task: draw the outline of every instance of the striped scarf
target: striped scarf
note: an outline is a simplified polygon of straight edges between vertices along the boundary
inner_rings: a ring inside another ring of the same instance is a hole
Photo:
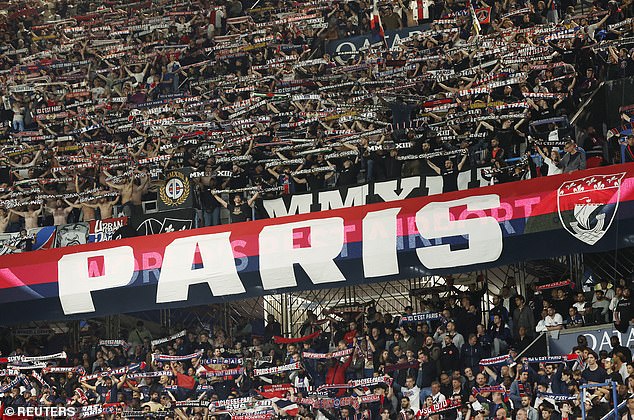
[[[513,358],[509,355],[502,355],[504,356],[499,356],[480,360],[479,365],[482,366],[496,366],[509,365],[513,363],[515,363],[514,362]]]

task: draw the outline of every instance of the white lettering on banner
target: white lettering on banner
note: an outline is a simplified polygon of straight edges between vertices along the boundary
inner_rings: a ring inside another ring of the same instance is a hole
[[[58,264],[58,281],[60,302],[65,314],[70,314],[94,312],[95,310],[91,294],[94,291],[126,286],[133,278],[135,263],[133,249],[127,245],[114,248],[63,255]],[[91,271],[94,275],[95,270],[89,270],[90,259],[102,259],[103,265],[103,271],[100,276],[91,276]]]
[[[345,202],[343,201],[339,190],[327,191],[319,192],[319,201],[322,211],[333,209],[338,209],[346,207],[360,206],[366,204],[366,199],[368,192],[369,186],[367,184],[349,188],[348,187]]]
[[[234,260],[234,256],[229,239],[231,232],[224,232],[215,234],[199,235],[176,239],[166,247],[160,279],[157,290],[156,303],[162,303],[187,300],[190,284],[207,283],[214,296],[219,296],[244,293],[245,289],[238,275]],[[192,267],[197,249],[199,251],[203,267],[197,269]]]
[[[486,215],[482,210],[497,208],[501,205],[499,195],[487,195],[470,197],[446,202],[431,202],[416,213],[416,225],[421,236],[428,239],[457,236],[468,236],[469,244],[468,249],[452,250],[449,244],[416,249],[419,259],[424,266],[431,269],[461,266],[498,260],[503,250],[502,232],[496,219]],[[468,211],[478,212],[478,219],[451,220],[450,208],[466,205]]]
[[[374,184],[374,192],[381,197],[381,199],[387,202],[395,201],[407,198],[407,197],[414,189],[419,187],[421,179],[420,177],[409,177],[401,179],[400,184],[401,193],[397,193],[397,180],[395,180],[380,182]]]
[[[397,256],[397,218],[400,208],[392,208],[384,210],[368,213],[363,220],[363,236],[362,249],[364,273],[366,277],[375,277],[398,274],[399,270]]]
[[[632,343],[634,343],[634,328],[630,328],[628,336],[626,340],[620,331],[614,330],[610,331],[598,331],[594,333],[585,333],[583,334],[588,340],[589,347],[593,350],[597,352],[603,350],[612,351],[612,346],[610,342],[610,337],[614,335],[618,336],[621,344],[626,347],[630,348]],[[596,334],[600,334],[600,338],[594,335]]]
[[[264,207],[270,217],[274,218],[297,214],[306,214],[318,208],[322,210],[345,208],[366,205],[371,195],[377,195],[385,202],[395,201],[405,199],[417,188],[426,188],[426,196],[441,194],[443,189],[443,180],[441,176],[418,176],[400,179],[400,181],[392,180],[360,185],[358,186],[314,193],[296,194],[290,196],[290,203],[287,209],[283,198],[269,199],[263,200]],[[479,186],[485,186],[489,183],[482,178],[480,171],[477,171],[477,175],[474,180],[470,171],[458,174],[458,182],[459,190],[467,190],[470,182],[477,181]],[[347,194],[344,199],[343,194]]]
[[[427,192],[428,195],[433,195],[442,194],[443,186],[443,181],[442,177],[427,177],[426,180],[426,185],[425,185],[428,191]],[[459,178],[460,180],[460,175]]]
[[[591,347],[594,351],[596,349],[597,341],[596,343],[596,339],[593,334],[589,334],[585,333],[587,334],[582,334],[587,337],[589,341],[589,344],[591,341],[590,349]]]
[[[621,344],[626,347],[631,348],[634,341],[634,327],[630,327],[627,331],[622,333],[614,329],[610,326],[605,328],[598,327],[590,331],[585,331],[565,330],[556,337],[550,336],[549,341],[552,354],[569,354],[570,348],[577,345],[577,337],[581,336],[585,336],[588,342],[588,347],[598,353],[603,350],[610,352],[613,349],[609,339],[613,336],[618,337]]]
[[[501,255],[503,244],[499,219],[511,219],[512,206],[507,205],[502,208],[499,195],[490,194],[443,202],[426,203],[416,214],[399,218],[400,207],[367,212],[360,225],[346,224],[341,216],[264,226],[258,235],[259,271],[264,291],[297,286],[294,268],[295,263],[302,268],[313,285],[345,281],[345,277],[335,262],[336,258],[347,258],[346,237],[358,237],[354,232],[361,228],[362,264],[366,278],[394,275],[399,273],[397,250],[415,249],[420,262],[428,269],[447,268],[495,261]],[[249,242],[242,239],[231,241],[231,231],[177,238],[167,245],[163,253],[157,252],[140,253],[136,262],[132,248],[128,246],[63,255],[58,264],[58,279],[61,304],[65,314],[89,313],[95,310],[90,292],[125,286],[136,280],[135,271],[142,270],[143,274],[152,270],[158,284],[156,298],[157,304],[187,300],[190,286],[194,284],[207,283],[214,297],[241,294],[247,292],[237,272],[246,269],[249,261],[244,252]],[[443,238],[462,236],[468,240],[469,248],[452,250]],[[530,214],[534,201],[516,200],[515,205],[523,209],[526,215]],[[303,246],[295,246],[296,239],[305,239]],[[202,267],[193,265],[198,254]],[[357,197],[363,196],[363,189],[358,189]],[[465,211],[457,212],[456,207],[466,207]],[[424,246],[417,249],[419,240]],[[143,276],[142,283],[150,282]]]
[[[336,55],[341,55],[348,56],[357,54],[358,50],[367,50],[370,46],[370,38],[364,38],[361,45],[358,49],[354,42],[346,41],[340,43],[336,45]],[[390,50],[401,44],[401,39],[400,34],[396,33],[394,34],[386,34],[384,38]],[[417,35],[423,32],[420,30],[410,30],[408,33],[406,38],[410,38]]]
[[[265,290],[296,286],[297,285],[293,267],[295,263],[300,265],[314,284],[319,284],[346,280],[334,261],[341,251],[344,244],[344,222],[342,218],[334,217],[263,227],[259,237],[259,258],[262,283]],[[304,248],[294,248],[293,233],[295,229],[310,229],[310,247]]]
[[[162,265],[163,259],[162,254],[155,252],[150,252],[148,253],[144,253],[142,257],[142,264],[141,268],[143,273],[143,283],[149,283],[149,277],[152,275],[158,279],[160,272],[159,270]]]
[[[458,176],[458,180],[457,181],[459,190],[465,190],[469,189],[468,183],[472,181],[471,176],[471,171],[467,172],[460,172]],[[476,172],[476,178],[479,187],[490,185],[490,182],[485,179],[482,175],[482,171],[478,170],[474,172]]]
[[[599,351],[606,345],[610,346],[611,348],[610,338],[610,334],[609,336],[607,331],[603,333],[600,345],[599,346]]]
[[[283,199],[279,198],[271,200],[263,200],[264,207],[270,217],[274,218],[297,214],[310,213],[310,207],[312,203],[312,194],[301,194],[297,195],[292,195],[289,209],[287,210]]]

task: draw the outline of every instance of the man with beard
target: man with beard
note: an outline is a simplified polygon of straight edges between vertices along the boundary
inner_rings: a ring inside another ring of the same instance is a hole
[[[160,399],[159,393],[155,391],[151,394],[150,401],[146,402],[142,404],[142,408],[144,407],[148,407],[150,408],[150,412],[155,412],[164,410],[165,407],[161,404]]]
[[[431,160],[427,159],[428,164],[438,175],[442,176],[443,180],[443,193],[458,191],[458,177],[460,172],[464,166],[467,160],[468,154],[464,154],[462,158],[456,168],[454,165],[453,160],[449,159],[446,160],[443,168],[442,169],[433,163]]]

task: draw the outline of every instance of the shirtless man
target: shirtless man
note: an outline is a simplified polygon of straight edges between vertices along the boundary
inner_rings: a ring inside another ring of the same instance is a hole
[[[109,187],[119,191],[121,191],[121,201],[123,205],[123,212],[126,216],[130,217],[135,214],[140,214],[140,208],[142,196],[147,190],[150,180],[148,174],[141,173],[144,178],[137,186],[135,174],[140,172],[133,172],[130,181],[120,185],[109,182],[106,182]]]
[[[10,218],[5,209],[0,209],[0,233],[5,233],[9,223],[10,219]]]
[[[71,208],[76,208],[81,209],[83,214],[82,221],[87,222],[96,219],[95,209],[98,207],[97,204],[90,203],[95,201],[91,200],[87,202],[79,202],[79,199],[74,203],[64,200]]]
[[[72,207],[81,209],[83,216],[83,221],[85,222],[97,219],[96,218],[95,209],[98,207],[95,202],[95,200],[91,200],[82,202],[78,200],[73,204],[72,204],[67,201],[66,202]],[[75,174],[75,191],[79,194],[81,193],[81,189],[79,183],[79,175]]]
[[[98,199],[96,205],[99,209],[100,213],[100,220],[111,218],[113,211],[113,207],[117,204],[121,197],[122,196],[117,196],[116,200],[110,200],[106,197],[102,197]]]
[[[74,207],[64,207],[62,201],[63,200],[56,200],[54,208],[53,206],[46,206],[51,212],[53,216],[54,226],[58,226],[66,224],[68,216]]]
[[[27,207],[27,211],[23,212],[19,212],[12,209],[8,212],[15,214],[24,218],[25,220],[25,229],[30,229],[38,227],[38,218],[41,213],[43,208],[41,204],[39,208],[34,205],[30,205]]]

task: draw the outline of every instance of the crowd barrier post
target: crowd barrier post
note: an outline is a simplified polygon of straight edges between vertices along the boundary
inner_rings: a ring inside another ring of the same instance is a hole
[[[614,420],[619,420],[618,414],[617,395],[617,385],[615,381],[611,381],[598,384],[585,384],[581,385],[581,404],[582,420],[586,420],[586,412],[585,405],[586,389],[593,388],[605,387],[610,386],[612,390],[612,398],[614,407],[611,411],[614,416]],[[606,416],[602,417],[602,420],[607,419],[611,416],[609,412]]]

